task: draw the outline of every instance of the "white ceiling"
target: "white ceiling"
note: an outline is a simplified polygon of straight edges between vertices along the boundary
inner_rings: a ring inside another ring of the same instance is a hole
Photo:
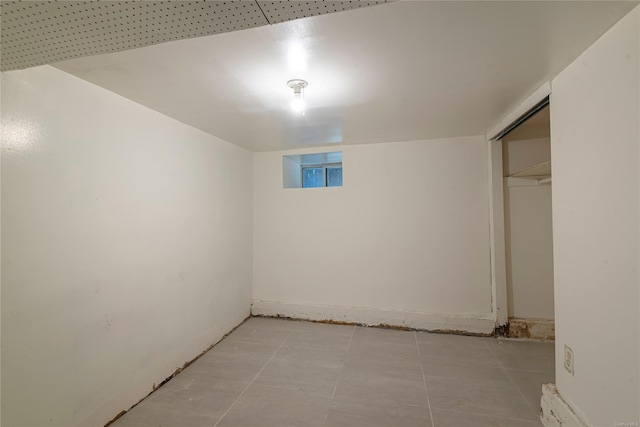
[[[260,151],[321,145],[371,143],[483,134],[518,102],[554,76],[639,2],[588,1],[510,2],[407,1],[387,4],[210,36],[170,42],[137,49],[59,62],[55,66],[200,129],[251,150]],[[310,83],[305,92],[307,107],[305,117],[293,115],[288,104],[294,93],[285,84],[291,78],[304,78]],[[306,52],[307,64],[292,64],[288,56],[292,48]]]

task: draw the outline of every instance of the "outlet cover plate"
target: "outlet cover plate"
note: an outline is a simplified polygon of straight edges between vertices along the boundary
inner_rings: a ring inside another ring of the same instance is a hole
[[[574,355],[573,351],[570,347],[565,344],[564,349],[564,366],[567,371],[573,376],[574,374]]]

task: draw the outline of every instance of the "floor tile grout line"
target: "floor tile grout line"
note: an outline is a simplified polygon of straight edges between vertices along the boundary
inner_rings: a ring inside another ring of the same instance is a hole
[[[520,388],[512,377],[509,373],[508,369],[504,367],[503,363],[500,360],[489,344],[486,341],[485,344],[488,348],[491,353],[496,359],[500,365],[500,366],[507,376],[512,384],[516,389],[525,403],[531,410],[533,414],[537,416],[539,415],[535,409],[531,405]]]
[[[348,356],[348,355],[355,332],[356,326],[354,326],[345,352],[345,361]],[[333,401],[335,396],[336,391],[339,383],[340,377],[344,368],[344,360],[343,362],[343,367],[341,371],[336,380],[336,384],[334,386],[333,393],[332,391],[331,401]]]
[[[507,370],[505,369],[504,369],[507,376],[511,382],[515,387],[518,391],[520,395],[524,400],[526,404],[531,410],[534,415],[539,416],[540,414],[531,405],[529,401],[524,395],[524,394],[518,385]]]
[[[435,423],[431,407],[428,389],[423,365],[420,360],[420,367],[422,375],[423,382],[425,390],[428,408],[432,427],[435,427]],[[419,345],[417,338],[417,334],[416,331],[413,331],[418,356],[419,360],[421,356],[420,352]]]
[[[275,346],[275,344],[271,344],[267,342],[250,341],[234,340],[232,339],[228,341],[230,342],[243,344],[258,345],[271,345]]]
[[[414,342],[411,344],[405,341],[409,346],[403,350],[410,351],[412,346],[416,350],[423,380],[423,388],[426,393],[426,399],[430,415],[431,423],[432,427],[435,427],[435,417],[438,417],[440,422],[442,417],[453,417],[455,418],[457,414],[478,417],[476,421],[478,422],[482,419],[490,420],[495,418],[495,422],[510,422],[518,425],[523,424],[534,426],[539,425],[540,417],[539,411],[534,410],[537,406],[535,396],[530,396],[530,391],[535,391],[537,387],[537,379],[532,375],[544,373],[544,371],[536,370],[529,370],[525,368],[531,365],[528,362],[537,362],[539,357],[543,361],[542,355],[551,356],[545,349],[545,354],[531,358],[527,357],[530,353],[527,346],[521,348],[527,351],[521,355],[519,351],[513,353],[510,345],[498,345],[498,342],[492,341],[490,337],[482,339],[483,344],[475,348],[475,351],[489,350],[487,356],[486,361],[493,360],[491,368],[493,375],[489,375],[490,378],[497,379],[504,376],[496,371],[500,370],[507,374],[508,380],[504,380],[500,381],[506,388],[514,386],[519,391],[514,396],[512,390],[511,393],[514,397],[512,408],[520,406],[521,410],[505,412],[501,410],[490,409],[491,405],[479,405],[474,408],[446,408],[450,405],[438,405],[438,390],[432,389],[434,396],[434,404],[432,409],[430,401],[430,393],[426,384],[433,384],[433,381],[439,381],[434,376],[439,376],[442,372],[437,369],[431,372],[433,365],[430,359],[433,347],[439,347],[438,342],[425,341],[422,334],[420,334],[416,331],[411,331],[414,335]],[[223,419],[231,413],[230,419],[235,419],[239,412],[244,412],[245,406],[248,402],[243,396],[248,393],[248,389],[252,386],[255,386],[249,394],[251,400],[258,392],[262,393],[262,379],[256,383],[257,380],[269,364],[275,360],[275,356],[281,351],[286,352],[292,340],[296,341],[298,333],[310,334],[313,342],[315,333],[312,329],[308,331],[299,325],[297,325],[289,330],[284,330],[285,334],[278,333],[270,343],[246,341],[231,341],[231,344],[251,344],[244,349],[253,351],[252,346],[266,346],[260,351],[262,358],[263,366],[259,368],[253,364],[254,369],[258,369],[257,373],[251,378],[244,378],[249,380],[244,387],[240,383],[240,390],[236,387],[234,392],[226,400],[219,410],[224,411],[217,420],[215,417],[209,421],[209,426],[220,427],[224,424]],[[336,402],[340,403],[343,396],[343,389],[349,377],[345,379],[344,375],[349,373],[350,369],[354,367],[354,362],[359,364],[361,355],[359,351],[362,343],[360,338],[364,338],[364,343],[369,342],[369,335],[361,333],[366,329],[352,326],[350,332],[346,331],[340,334],[340,350],[333,369],[333,376],[337,371],[338,375],[335,381],[332,393],[330,399],[327,390],[323,393],[323,399],[329,399],[326,403],[326,409],[319,413],[318,421],[320,422],[324,411],[324,417],[325,425],[327,424],[328,416],[337,410],[341,414],[344,408],[340,407],[336,408]],[[422,417],[426,416],[424,404],[414,404],[408,403],[407,406],[412,406],[421,407]],[[319,348],[295,345],[292,346],[312,350],[316,350]],[[513,363],[512,357],[524,357],[525,359],[520,361],[516,360],[517,363]],[[520,396],[525,401],[525,405],[521,405],[522,400],[518,401],[515,396]],[[341,394],[336,398],[338,385],[342,388]],[[426,368],[430,368],[430,376],[428,380],[426,376]],[[355,339],[356,327],[359,331],[359,340]],[[278,363],[286,355],[282,354],[274,363]],[[236,406],[238,401],[241,401],[235,413],[231,410]],[[279,385],[264,384],[270,387],[279,388]],[[529,387],[531,380],[534,380],[535,387]],[[267,359],[263,359],[268,355],[268,351],[273,352]],[[532,412],[526,413],[526,407],[529,407]],[[425,357],[423,358],[421,353],[424,348],[425,352]],[[354,353],[350,353],[350,347],[354,347]],[[519,350],[520,346],[515,344],[515,350]],[[413,378],[418,373],[414,368]],[[339,385],[341,379],[343,383],[343,387]],[[422,422],[426,424],[426,419],[422,418]],[[419,391],[415,390],[412,395],[419,397],[414,393]],[[388,335],[393,339],[396,335]],[[514,365],[517,368],[507,368]],[[262,338],[259,334],[255,338]],[[419,402],[424,402],[420,397]],[[381,335],[381,339],[387,337]],[[419,389],[419,377],[417,385]],[[463,359],[457,362],[464,362]],[[266,393],[270,393],[267,388]],[[338,364],[341,360],[342,365]],[[347,364],[348,360],[352,363]],[[281,388],[288,389],[286,386]],[[306,337],[305,342],[309,340]],[[536,363],[532,365],[537,367]],[[344,345],[346,340],[347,346]],[[423,348],[419,347],[423,344]],[[450,378],[446,376],[443,378]],[[552,374],[552,372],[546,372]]]
[[[254,376],[250,382],[242,391],[238,396],[231,404],[214,425],[213,427],[217,427],[218,425],[244,394],[266,367],[269,362],[274,358],[277,353],[284,345],[293,333],[295,329],[294,329],[289,332],[289,334],[282,342],[279,347],[275,350],[271,356],[265,363],[258,373]]]
[[[497,418],[507,420],[518,421],[522,421],[531,423],[535,423],[536,420],[527,419],[523,418],[518,418],[510,417],[499,415],[488,414],[479,412],[471,411],[459,411],[454,409],[442,408],[437,408],[438,411],[455,413],[458,414],[465,414],[477,415],[490,418]]]
[[[555,374],[555,371],[550,369],[551,370],[529,370],[525,369],[507,368],[503,368],[508,372],[517,372],[531,374]]]

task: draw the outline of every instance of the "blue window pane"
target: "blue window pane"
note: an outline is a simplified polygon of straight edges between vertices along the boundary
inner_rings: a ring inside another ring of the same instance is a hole
[[[327,187],[340,186],[342,186],[342,167],[331,167],[327,168]]]
[[[324,187],[323,176],[323,168],[303,168],[303,188]]]

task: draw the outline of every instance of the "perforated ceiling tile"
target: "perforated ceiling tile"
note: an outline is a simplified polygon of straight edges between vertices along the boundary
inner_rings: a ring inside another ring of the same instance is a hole
[[[26,1],[8,3],[2,2],[2,70],[17,69],[79,57],[135,48],[170,41],[244,29],[268,24],[255,1],[220,2],[216,1],[199,2],[181,1],[141,1],[129,2],[115,1],[71,2],[42,2]]]
[[[350,10],[384,3],[388,0],[361,1],[359,0],[349,1],[303,1],[299,0],[287,1],[267,1],[257,0],[260,7],[271,24],[283,22],[306,17],[330,13]]]
[[[191,38],[239,30],[317,15],[379,4],[386,1],[283,1],[267,2],[250,0],[212,1],[119,1],[105,0],[83,1],[1,1],[0,2],[2,48],[0,70],[4,71],[25,68],[80,57],[137,48],[174,40]]]

